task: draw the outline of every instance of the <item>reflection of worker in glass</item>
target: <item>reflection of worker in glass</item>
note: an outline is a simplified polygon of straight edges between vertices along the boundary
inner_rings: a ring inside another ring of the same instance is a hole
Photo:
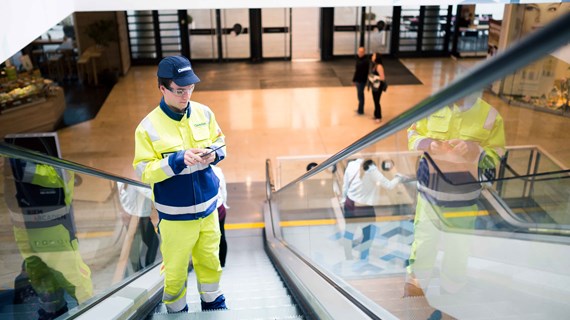
[[[381,193],[378,187],[381,186],[390,190],[396,187],[397,184],[401,182],[402,178],[398,173],[395,178],[391,180],[387,179],[379,170],[373,160],[357,159],[349,162],[345,171],[343,186],[344,209],[346,218],[357,217],[375,217],[374,206],[380,204]]]
[[[494,108],[480,98],[480,93],[475,93],[459,101],[457,105],[445,107],[412,125],[408,130],[408,146],[410,150],[421,150],[430,156],[421,157],[418,170],[418,194],[414,228],[415,238],[411,249],[405,295],[422,295],[428,284],[435,264],[441,233],[435,226],[443,225],[464,230],[473,228],[478,207],[477,203],[481,190],[480,180],[493,177],[494,170],[504,152],[505,141],[503,119]],[[445,249],[441,273],[441,286],[446,290],[452,291],[460,288],[465,272],[468,253],[468,243],[460,241],[450,241],[453,236],[450,232],[448,241],[441,241]]]
[[[14,184],[6,183],[6,191],[5,198],[13,221],[15,238],[19,249],[24,259],[24,267],[29,276],[30,282],[39,298],[40,311],[38,311],[40,319],[53,319],[68,311],[67,304],[64,298],[64,291],[81,303],[91,297],[93,293],[89,267],[84,263],[79,253],[71,203],[73,190],[74,176],[72,172],[66,172],[48,165],[34,163],[11,158],[10,162]],[[12,178],[7,177],[7,181]]]

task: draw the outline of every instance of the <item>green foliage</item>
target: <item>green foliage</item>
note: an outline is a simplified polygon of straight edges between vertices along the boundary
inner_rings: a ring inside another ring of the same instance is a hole
[[[115,24],[113,20],[99,20],[88,25],[85,29],[87,36],[94,40],[97,45],[106,46],[111,42],[117,41],[117,32]]]

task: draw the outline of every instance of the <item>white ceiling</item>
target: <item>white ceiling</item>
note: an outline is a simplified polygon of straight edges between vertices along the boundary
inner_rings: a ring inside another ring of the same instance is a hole
[[[256,8],[285,7],[344,7],[367,6],[390,6],[445,5],[462,4],[491,3],[503,4],[514,3],[563,2],[561,1],[496,0],[470,1],[432,0],[326,0],[289,0],[285,2],[273,0],[185,0],[104,0],[91,1],[82,0],[2,0],[2,13],[0,17],[0,61],[4,61],[72,13],[82,11],[108,11],[180,9],[219,8]]]

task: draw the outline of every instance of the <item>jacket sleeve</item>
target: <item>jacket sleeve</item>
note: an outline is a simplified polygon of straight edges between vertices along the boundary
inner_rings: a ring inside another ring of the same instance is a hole
[[[427,137],[427,118],[424,118],[415,123],[410,126],[407,131],[408,139],[408,149],[412,151],[429,151],[429,147],[433,139]]]
[[[217,122],[214,113],[209,109],[206,111],[210,113],[210,121],[209,125],[210,133],[210,138],[213,143],[210,148],[215,148],[220,146],[225,145],[225,136],[222,131]],[[226,146],[216,150],[216,160],[211,164],[217,164],[226,157]]]
[[[480,161],[479,166],[483,168],[493,168],[498,166],[501,160],[505,153],[505,147],[506,143],[504,129],[504,123],[502,118],[498,113],[497,115],[489,136],[486,140],[481,143],[481,145],[483,152],[480,157]]]
[[[401,181],[403,179],[399,176],[398,176],[391,180],[389,180],[380,172],[376,166],[371,166],[371,168],[370,169],[375,181],[381,185],[385,188],[390,190],[394,189]]]
[[[169,162],[169,158],[178,159],[180,158],[180,153],[182,153],[182,163],[183,161],[183,151],[180,151],[168,157],[162,159],[156,154],[149,136],[147,132],[139,125],[135,132],[135,156],[133,162],[133,166],[140,180],[145,183],[152,184],[160,182],[175,175],[175,173]]]

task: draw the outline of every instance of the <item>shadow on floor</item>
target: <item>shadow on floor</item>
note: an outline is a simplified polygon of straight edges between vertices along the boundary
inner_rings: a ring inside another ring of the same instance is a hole
[[[58,129],[70,126],[93,119],[97,114],[111,91],[116,81],[102,81],[98,86],[81,84],[76,79],[59,84],[63,87],[65,95],[66,107],[64,114]]]

